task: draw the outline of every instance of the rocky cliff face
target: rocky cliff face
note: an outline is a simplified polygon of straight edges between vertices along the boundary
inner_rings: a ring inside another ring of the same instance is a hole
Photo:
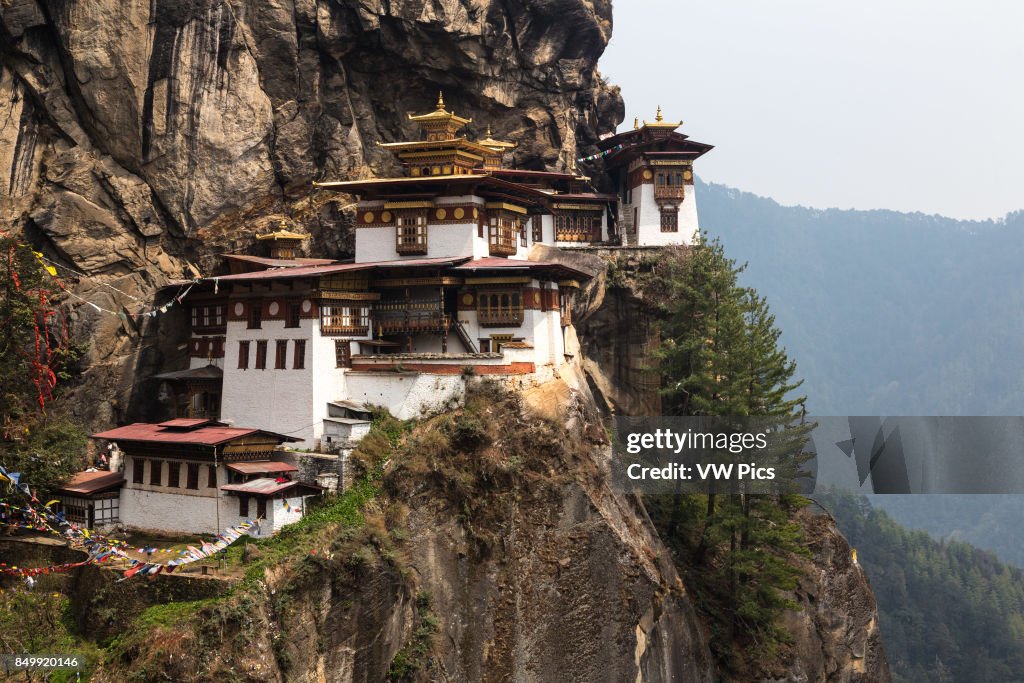
[[[794,639],[790,661],[778,680],[823,683],[841,683],[890,681],[890,675],[878,623],[878,611],[874,596],[863,569],[853,561],[851,548],[836,526],[835,519],[813,507],[800,512],[799,520],[804,530],[805,541],[813,556],[802,563],[804,574],[791,598],[800,608],[786,613],[784,626]]]
[[[255,231],[286,217],[313,233],[312,247],[320,256],[344,256],[351,245],[344,206],[312,189],[312,180],[345,178],[393,171],[391,157],[374,144],[414,136],[405,114],[430,110],[442,88],[450,107],[475,120],[473,133],[493,132],[520,142],[514,162],[521,167],[558,168],[622,120],[623,106],[618,89],[603,82],[595,66],[611,34],[610,0],[156,0],[149,2],[42,0],[1,0],[0,5],[0,227],[20,233],[71,268],[88,276],[77,285],[78,293],[111,310],[142,311],[155,289],[171,279],[213,269],[218,251],[248,249]],[[160,358],[138,359],[140,336],[157,337],[155,324],[134,325],[79,307],[77,323],[94,340],[86,385],[115,404],[90,408],[83,416],[98,424],[124,417],[138,363],[159,366]]]

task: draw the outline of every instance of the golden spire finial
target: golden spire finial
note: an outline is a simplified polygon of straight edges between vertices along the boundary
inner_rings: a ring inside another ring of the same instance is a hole
[[[287,230],[288,226],[286,220],[282,219],[279,223],[279,228],[282,230]]]
[[[489,140],[492,136],[492,129],[491,125],[488,125],[487,130],[487,137]]]
[[[639,129],[640,125],[639,124],[639,116],[635,117],[634,125],[634,129]]]
[[[657,109],[656,117],[656,121],[660,123],[664,121],[664,117],[663,115],[661,106],[659,105]]]
[[[437,110],[445,110],[445,104],[443,95],[443,91],[439,91],[439,96],[437,104]]]

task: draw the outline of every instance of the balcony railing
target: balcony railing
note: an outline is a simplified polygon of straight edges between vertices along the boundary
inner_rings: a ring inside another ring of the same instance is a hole
[[[328,323],[321,326],[321,333],[325,335],[340,336],[362,337],[369,335],[369,325],[356,325],[332,324]]]
[[[448,329],[451,322],[450,317],[437,311],[408,311],[403,315],[389,315],[376,318],[374,324],[376,331],[384,335],[389,335],[411,333],[439,333]]]
[[[483,326],[507,326],[518,327],[522,325],[524,318],[524,313],[522,308],[499,308],[497,309],[479,309],[477,315],[479,324]]]
[[[685,197],[685,187],[679,186],[659,186],[655,185],[654,195],[656,200],[683,200]]]
[[[449,316],[443,314],[439,299],[423,299],[417,300],[383,302],[374,307],[373,329],[377,332],[385,335],[394,334],[432,332],[441,332],[449,329],[451,321]]]

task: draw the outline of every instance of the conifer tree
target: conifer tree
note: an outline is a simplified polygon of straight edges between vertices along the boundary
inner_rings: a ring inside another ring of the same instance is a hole
[[[781,428],[801,421],[805,398],[792,394],[802,384],[795,379],[796,366],[780,345],[780,332],[764,298],[738,283],[742,267],[727,257],[720,242],[704,239],[689,250],[680,263],[662,269],[674,279],[663,286],[661,344],[655,358],[662,377],[664,414],[692,416],[769,417],[781,427],[773,434],[771,452],[759,455],[759,463],[775,466],[781,479],[793,479],[805,459],[798,455],[811,425]],[[801,544],[799,527],[792,521],[793,513],[807,501],[795,495],[716,495],[713,490],[703,497],[675,495],[671,500],[651,501],[664,519],[669,540],[692,569],[702,601],[715,618],[716,628],[727,644],[743,633],[762,655],[770,653],[786,636],[776,625],[780,611],[790,604],[781,593],[794,587],[798,572],[791,564],[792,556],[806,553]]]

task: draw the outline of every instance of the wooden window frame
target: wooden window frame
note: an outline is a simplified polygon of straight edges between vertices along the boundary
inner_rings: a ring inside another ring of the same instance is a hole
[[[372,307],[366,302],[353,302],[335,301],[327,305],[320,305],[321,327],[321,333],[325,335],[366,336],[370,331],[372,312]]]
[[[248,341],[239,341],[239,351],[237,368],[243,370],[249,368],[250,342]]]
[[[301,370],[305,369],[306,340],[302,339],[295,339],[293,346],[293,362],[292,369],[297,370]]]
[[[429,225],[426,211],[399,211],[396,216],[396,251],[403,255],[426,255],[428,251],[428,243]]]
[[[242,494],[239,498],[239,516],[243,518],[249,518],[249,497]]]
[[[168,461],[168,475],[167,488],[180,488],[180,472],[181,462]]]
[[[297,302],[290,302],[286,304],[287,306],[287,310],[285,326],[287,328],[299,328],[301,325],[301,303]]]
[[[499,210],[490,214],[488,220],[488,247],[490,256],[510,256],[517,253],[517,236],[521,230],[519,217],[513,213]]]
[[[254,368],[260,370],[265,370],[267,363],[268,340],[256,340],[256,355]]]
[[[603,216],[600,212],[577,211],[567,211],[554,214],[555,236],[556,242],[584,242],[591,243],[601,241]]]
[[[679,212],[677,208],[662,208],[660,211],[660,224],[662,233],[679,233],[678,216]]]
[[[262,301],[253,301],[248,303],[247,318],[247,329],[262,329]]]
[[[524,299],[522,289],[503,288],[478,290],[476,294],[478,323],[485,327],[520,327],[525,319]]]
[[[531,217],[531,224],[532,240],[534,243],[543,242],[543,216],[536,214]]]
[[[265,519],[267,510],[267,499],[261,496],[257,498],[257,511],[256,509],[257,518],[261,518]]]
[[[217,477],[217,469],[215,465],[211,464],[207,466],[208,471],[207,484],[207,488],[215,489],[218,488]]]
[[[351,342],[346,339],[343,340],[335,340],[335,346],[336,368],[352,368]]]
[[[144,484],[145,480],[145,466],[146,460],[138,457],[132,457],[132,480],[133,484]]]
[[[276,340],[275,347],[275,362],[274,369],[286,369],[287,359],[287,348],[288,344],[287,340]]]
[[[152,460],[151,464],[148,482],[150,486],[162,486],[163,472],[163,461],[159,460]]]
[[[191,490],[199,490],[199,463],[187,463],[186,466],[187,471],[186,474],[186,489]]]

